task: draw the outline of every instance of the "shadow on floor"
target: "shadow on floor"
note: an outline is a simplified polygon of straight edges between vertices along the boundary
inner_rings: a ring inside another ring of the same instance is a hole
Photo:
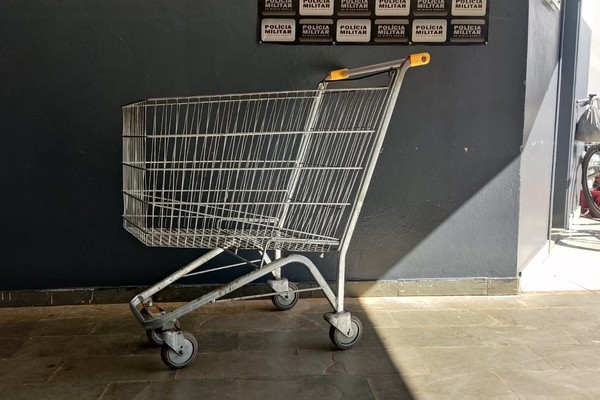
[[[0,392],[9,399],[47,398],[52,399],[190,399],[413,399],[409,389],[378,337],[373,325],[396,326],[391,319],[384,323],[376,312],[374,323],[357,300],[349,300],[349,309],[362,320],[365,327],[362,340],[353,351],[338,351],[328,338],[328,325],[323,319],[323,313],[330,311],[326,301],[302,299],[294,309],[284,312],[276,311],[270,301],[227,302],[210,305],[185,316],[181,321],[182,329],[192,332],[198,340],[200,351],[194,363],[182,370],[171,371],[161,362],[160,349],[150,345],[142,329],[125,305],[102,305],[0,309],[0,333],[5,345],[0,354]]]

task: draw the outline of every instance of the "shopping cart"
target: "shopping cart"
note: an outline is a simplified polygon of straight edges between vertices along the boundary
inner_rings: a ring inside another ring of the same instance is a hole
[[[174,369],[186,367],[195,359],[198,348],[195,336],[181,330],[178,318],[264,276],[271,275],[269,295],[278,309],[293,308],[303,290],[322,290],[334,310],[324,316],[330,325],[330,339],[340,349],[351,349],[363,335],[361,322],[344,309],[345,260],[350,240],[364,200],[405,73],[410,67],[428,64],[430,56],[421,52],[396,61],[359,68],[332,71],[315,90],[151,99],[123,106],[123,227],[147,246],[212,249],[132,299],[129,306],[145,330],[151,343],[162,346],[161,357],[166,365]],[[252,266],[252,271],[168,313],[153,304],[153,295],[181,278],[241,265]],[[282,252],[340,252],[336,295],[310,258],[299,254],[283,256]],[[318,287],[302,289],[282,276],[281,268],[293,263],[307,267]],[[380,87],[330,88],[332,82],[378,74],[389,73],[387,85]],[[242,259],[241,263],[197,270],[224,252]],[[247,260],[237,252],[241,249],[259,250],[258,260]]]

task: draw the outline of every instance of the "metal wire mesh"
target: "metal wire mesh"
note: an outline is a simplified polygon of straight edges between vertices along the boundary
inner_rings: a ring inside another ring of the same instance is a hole
[[[219,247],[253,248],[319,252],[337,250],[375,143],[389,87],[378,88],[346,89],[261,93],[218,96],[153,99],[123,106],[123,167],[124,227],[144,243],[150,246],[209,248]]]

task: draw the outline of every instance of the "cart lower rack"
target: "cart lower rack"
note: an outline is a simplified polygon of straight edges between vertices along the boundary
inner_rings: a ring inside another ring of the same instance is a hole
[[[316,90],[152,99],[123,106],[123,222],[125,229],[148,246],[212,249],[205,254],[132,299],[129,305],[153,344],[162,346],[161,357],[170,368],[183,368],[194,360],[198,347],[195,337],[179,328],[178,318],[264,276],[272,275],[273,279],[268,281],[274,305],[283,311],[296,305],[300,292],[295,284],[282,277],[281,269],[293,262],[306,267],[334,309],[324,317],[330,324],[330,338],[339,349],[350,349],[361,338],[361,322],[344,309],[345,257],[385,135],[405,73],[410,67],[428,64],[429,54],[421,53],[396,61],[359,68],[332,71]],[[172,311],[166,312],[153,305],[152,296],[183,277],[240,266],[236,264],[207,269],[200,268],[224,252],[236,255],[238,249],[254,249],[260,254],[257,260],[243,260],[242,264],[254,266],[253,271]],[[282,256],[284,252],[340,252],[336,294],[312,261],[299,253]],[[388,84],[381,87],[332,88],[338,80],[388,72]]]

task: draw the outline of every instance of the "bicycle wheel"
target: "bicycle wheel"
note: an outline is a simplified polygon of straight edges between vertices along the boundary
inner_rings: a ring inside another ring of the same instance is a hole
[[[588,149],[582,162],[582,181],[583,195],[588,205],[590,215],[595,218],[600,218],[600,207],[597,203],[591,191],[594,190],[600,191],[600,187],[594,186],[600,184],[600,144],[595,144]]]

